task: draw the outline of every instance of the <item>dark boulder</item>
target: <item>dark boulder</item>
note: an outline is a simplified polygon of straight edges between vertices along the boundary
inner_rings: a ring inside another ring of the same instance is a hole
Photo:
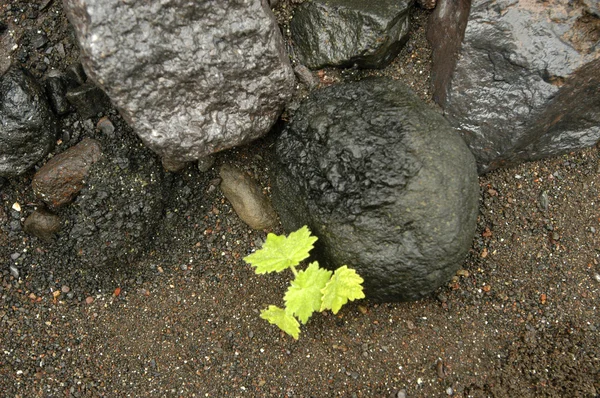
[[[478,183],[474,158],[462,140],[441,116],[424,103],[405,85],[384,77],[331,87],[313,92],[301,105],[294,115],[293,120],[277,141],[276,158],[273,165],[273,201],[285,228],[290,231],[306,224],[319,238],[316,251],[329,269],[346,264],[356,269],[364,279],[367,297],[383,301],[413,300],[422,298],[450,279],[461,265],[473,239],[478,208]]]
[[[302,63],[313,69],[329,66],[351,67],[355,65],[362,68],[383,68],[393,60],[407,40],[410,22],[410,13],[414,0],[380,0],[376,1],[358,0],[315,0],[304,3],[296,9],[290,25],[291,35],[295,45],[295,51]]]
[[[196,160],[221,150],[248,142],[267,133],[278,118],[293,90],[294,75],[284,50],[283,41],[275,19],[266,2],[234,0],[222,1],[199,1],[175,0],[166,2],[106,0],[64,0],[64,7],[78,37],[82,53],[82,62],[89,78],[105,90],[113,103],[146,145],[175,164]]]
[[[492,7],[488,1],[478,0],[442,0],[432,15],[428,34],[433,50],[432,79],[435,99],[443,108],[450,123],[458,129],[475,155],[481,173],[527,160],[539,159],[595,144],[600,137],[600,18],[593,14],[593,9],[583,3],[566,0],[553,0],[535,3],[525,2],[498,2]]]
[[[55,117],[51,110],[44,92],[32,75],[16,66],[11,66],[0,78],[0,176],[9,177],[19,175],[25,172],[46,156],[55,145],[57,130]]]

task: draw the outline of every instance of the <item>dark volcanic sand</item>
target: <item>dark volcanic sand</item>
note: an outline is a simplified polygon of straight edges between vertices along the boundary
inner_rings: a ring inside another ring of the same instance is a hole
[[[176,176],[162,231],[156,238],[156,248],[140,261],[117,270],[86,269],[58,258],[58,248],[11,228],[11,223],[31,213],[37,204],[29,187],[31,174],[1,184],[0,255],[2,262],[0,290],[0,395],[10,397],[244,397],[447,397],[594,397],[600,395],[600,266],[597,261],[600,254],[600,155],[598,147],[481,176],[481,213],[472,251],[454,280],[425,300],[413,303],[377,304],[365,300],[347,305],[337,314],[314,315],[297,342],[258,317],[258,311],[270,304],[280,305],[289,275],[256,275],[242,260],[266,235],[252,230],[240,221],[216,185],[217,169],[221,163],[234,163],[258,179],[268,193],[269,183],[263,160],[276,136],[275,132],[254,144],[219,154],[214,168],[203,174],[191,166]],[[8,53],[41,78],[52,68],[64,69],[78,54],[58,0],[41,10],[28,2],[11,0],[0,9],[12,40],[19,48]],[[419,10],[408,47],[393,64],[381,72],[403,80],[428,100],[429,51],[423,36],[427,13]],[[356,77],[354,72],[323,71],[323,84]],[[37,50],[31,43],[36,32],[45,30],[49,43]],[[294,4],[283,0],[278,7],[279,20],[285,20]],[[10,274],[9,265],[17,263],[20,273],[18,280]],[[126,133],[118,116],[111,112],[110,119]],[[64,119],[73,130],[77,116],[73,114]],[[549,199],[545,210],[539,199],[544,191]],[[20,214],[10,209],[16,201],[23,206]],[[62,42],[66,55],[62,56],[55,47]]]

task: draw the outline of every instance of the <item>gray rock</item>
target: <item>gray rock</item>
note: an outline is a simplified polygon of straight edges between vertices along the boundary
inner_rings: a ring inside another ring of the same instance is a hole
[[[582,3],[573,3],[568,0],[553,0],[534,4],[504,0],[495,2],[492,8],[487,0],[473,0],[469,14],[469,1],[442,0],[432,15],[429,35],[433,50],[432,78],[434,87],[434,98],[444,109],[448,119],[460,132],[475,155],[481,173],[503,166],[511,165],[522,161],[539,159],[595,144],[600,138],[600,48],[598,44],[599,18],[585,12],[586,8]]]
[[[253,140],[268,132],[278,117],[293,89],[294,75],[284,51],[282,38],[269,6],[258,1],[233,0],[216,2],[177,0],[166,2],[126,2],[119,0],[64,0],[65,10],[76,31],[82,52],[82,62],[88,75],[107,92],[113,103],[146,144],[161,156],[180,162],[193,161],[215,152]]]
[[[300,82],[306,85],[309,89],[313,89],[317,87],[319,83],[319,79],[311,72],[309,68],[304,65],[298,65],[293,69]]]
[[[294,230],[306,224],[319,239],[316,250],[324,265],[333,269],[345,264],[356,269],[365,280],[364,286],[368,298],[385,301],[412,300],[422,298],[450,279],[464,260],[475,232],[479,192],[474,158],[462,140],[441,116],[424,103],[405,85],[384,77],[330,87],[312,92],[295,113],[293,120],[277,141],[276,160],[273,166],[273,203],[287,231]]]
[[[38,209],[28,216],[24,223],[24,231],[46,241],[50,241],[54,238],[55,234],[59,232],[61,227],[60,217],[43,209]]]
[[[254,179],[242,171],[231,165],[225,164],[220,167],[219,174],[222,180],[220,186],[225,196],[229,201],[240,218],[253,229],[260,230],[271,228],[277,225],[278,219],[270,201],[264,194],[259,186]]]
[[[101,131],[107,138],[113,138],[115,134],[115,128],[113,124],[109,118],[105,116],[100,119],[96,125],[97,130]]]
[[[27,72],[13,65],[0,78],[0,176],[9,177],[19,175],[25,172],[41,160],[54,148],[57,131],[55,116],[50,109],[47,99],[43,90],[32,76]]]
[[[587,11],[591,14],[593,14],[598,17],[600,17],[600,2],[597,1],[599,0],[583,0],[584,5],[587,7]]]
[[[201,158],[198,159],[197,166],[199,171],[204,173],[210,170],[213,166],[215,162],[215,156],[213,155],[208,155],[208,156]]]
[[[88,175],[90,167],[102,157],[102,149],[99,143],[95,139],[86,138],[76,145],[55,156],[37,171],[32,180],[32,186],[35,196],[52,208],[56,208],[62,206],[71,202],[84,186],[85,179]]]
[[[355,65],[362,68],[382,68],[391,62],[407,41],[413,0],[380,0],[376,1],[364,0],[313,0],[302,4],[295,11],[290,25],[291,35],[295,45],[295,50],[302,63],[313,69],[329,66],[351,67]]]

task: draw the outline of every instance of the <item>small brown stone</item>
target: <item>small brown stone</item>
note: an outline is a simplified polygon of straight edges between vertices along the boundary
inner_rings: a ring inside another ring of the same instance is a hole
[[[232,205],[235,211],[241,219],[253,229],[260,230],[270,228],[276,225],[277,221],[277,216],[269,200],[263,193],[256,181],[242,171],[231,165],[225,164],[220,168],[220,176],[222,180],[220,187],[223,192]]]
[[[50,208],[56,208],[71,202],[78,193],[84,187],[84,181],[88,174],[91,165],[99,160],[102,154],[101,146],[97,141],[86,137],[84,140],[48,161],[35,175],[32,182],[32,187],[36,196],[47,204]]]
[[[42,209],[38,209],[31,214],[24,222],[24,230],[28,233],[33,235],[45,241],[51,241],[56,233],[60,230],[60,219],[57,215],[53,214],[46,210]]]

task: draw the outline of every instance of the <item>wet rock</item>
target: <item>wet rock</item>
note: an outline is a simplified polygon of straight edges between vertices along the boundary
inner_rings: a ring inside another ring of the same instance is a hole
[[[153,239],[162,221],[165,199],[170,186],[166,180],[159,159],[141,144],[140,140],[128,133],[115,140],[106,139],[102,142],[104,155],[90,169],[85,184],[74,201],[61,211],[60,215],[68,220],[67,225],[60,234],[60,239],[57,243],[71,249],[77,256],[83,266],[99,269],[110,269],[127,267],[154,246]]]
[[[539,159],[595,144],[600,138],[600,49],[597,45],[600,35],[600,18],[586,12],[586,5],[565,0],[553,0],[539,3],[499,1],[492,8],[487,1],[473,0],[469,14],[469,1],[441,0],[430,21],[429,38],[432,43],[434,98],[444,109],[448,119],[460,132],[477,158],[480,173],[527,160]]]
[[[198,159],[197,166],[199,171],[204,173],[205,172],[209,171],[211,169],[215,162],[215,156],[213,155],[208,155],[208,156]]]
[[[162,157],[181,162],[193,161],[215,152],[250,141],[267,133],[278,117],[293,88],[294,80],[293,72],[284,51],[283,41],[275,20],[268,6],[259,1],[194,2],[179,0],[167,2],[124,2],[120,0],[66,0],[63,5],[77,33],[82,53],[82,61],[89,77],[103,87],[123,116],[147,145]]]
[[[587,7],[587,12],[594,15],[598,17],[600,17],[600,3],[596,0],[583,0],[584,5]]]
[[[49,41],[47,36],[42,32],[43,33],[39,33],[35,34],[31,41],[31,45],[37,49],[40,49],[46,45]]]
[[[92,83],[86,83],[82,85],[68,90],[66,94],[66,97],[69,103],[73,105],[82,119],[86,119],[97,116],[100,113],[106,110],[110,105],[110,100],[102,90]]]
[[[72,89],[84,85],[87,81],[87,76],[83,68],[82,64],[78,62],[71,65],[66,69],[65,75],[67,83],[67,88]]]
[[[4,22],[0,22],[0,76],[4,74],[10,67],[13,59],[13,49],[16,44],[17,39],[14,35],[8,34],[8,26]]]
[[[428,107],[405,84],[379,77],[331,87],[313,92],[301,105],[289,126],[277,141],[276,161],[273,165],[273,200],[286,231],[294,230],[305,224],[318,236],[317,254],[328,268],[335,268],[345,264],[355,268],[365,280],[365,289],[369,298],[386,301],[413,300],[423,297],[449,280],[463,262],[475,232],[479,191],[474,158],[462,140],[439,114]]]
[[[99,120],[96,126],[97,129],[102,132],[105,136],[109,138],[114,138],[115,128],[111,121],[108,117],[105,116],[100,119]]]
[[[298,65],[293,69],[300,82],[304,83],[310,90],[318,86],[319,82],[317,77],[313,75],[313,73],[304,65]]]
[[[225,164],[221,166],[219,174],[222,180],[220,186],[225,196],[230,202],[240,218],[253,229],[260,230],[274,227],[277,223],[277,216],[269,200],[263,193],[260,187],[255,180],[242,171],[231,165]]]
[[[56,70],[49,72],[45,82],[46,91],[52,108],[56,114],[63,115],[69,112],[70,106],[66,98],[67,86],[65,78],[63,74]]]
[[[90,168],[93,164],[99,160],[102,154],[102,150],[98,141],[86,137],[83,141],[54,157],[43,166],[34,176],[32,183],[34,194],[52,208],[56,208],[71,202],[83,187]]]
[[[310,68],[317,69],[326,66],[335,66],[350,67],[356,65],[362,68],[381,68],[390,63],[407,41],[410,21],[410,12],[413,0],[380,0],[376,2],[364,0],[314,0],[303,4],[296,9],[290,25],[291,35],[295,45],[295,50],[301,62]]]
[[[27,72],[13,65],[5,74],[0,77],[0,176],[10,177],[22,174],[46,156],[54,146],[57,132],[56,121],[43,90],[32,76]]]
[[[44,209],[38,209],[28,216],[24,223],[24,231],[46,241],[50,241],[54,238],[55,234],[60,231],[61,225],[60,217]]]

